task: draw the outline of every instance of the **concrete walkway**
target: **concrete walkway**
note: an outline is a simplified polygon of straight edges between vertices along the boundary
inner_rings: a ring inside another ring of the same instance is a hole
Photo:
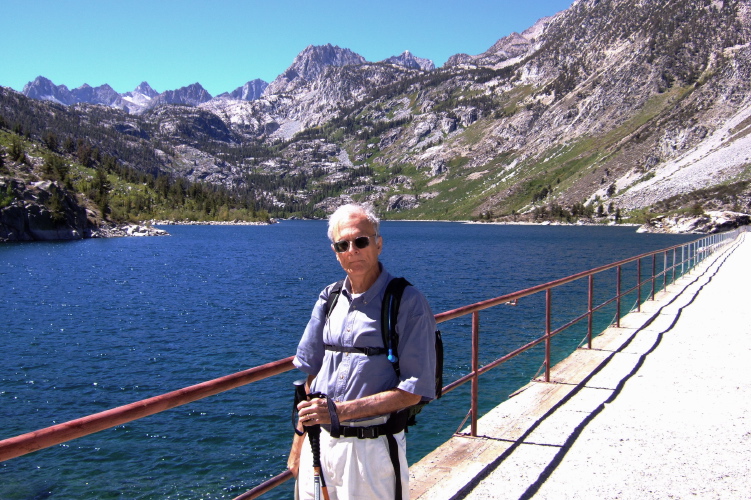
[[[525,390],[497,407],[478,422],[478,438],[457,435],[411,468],[411,498],[433,499],[640,499],[667,498],[736,499],[751,498],[751,294],[751,235],[743,234],[735,244],[709,258],[641,309],[622,318],[621,328],[610,328],[596,339],[592,350],[579,350],[552,369],[552,383],[533,382]]]

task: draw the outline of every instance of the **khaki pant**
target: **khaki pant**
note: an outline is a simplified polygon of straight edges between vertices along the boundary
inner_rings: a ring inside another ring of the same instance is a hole
[[[326,485],[331,500],[367,499],[380,500],[394,499],[395,495],[394,469],[391,461],[386,436],[380,436],[374,439],[344,438],[331,438],[328,432],[322,429],[320,435],[321,463]],[[306,500],[314,498],[314,486],[312,462],[312,453],[308,436],[306,436],[301,453],[298,476],[295,492],[295,499]],[[406,437],[403,431],[394,435],[398,446],[403,498],[408,500],[409,492],[408,484],[409,472],[406,457]]]

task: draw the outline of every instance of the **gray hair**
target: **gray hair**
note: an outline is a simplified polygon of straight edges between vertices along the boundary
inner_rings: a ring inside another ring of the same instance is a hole
[[[372,206],[363,204],[352,203],[339,206],[330,216],[328,222],[328,238],[334,243],[334,230],[341,221],[348,218],[353,215],[357,214],[364,215],[372,225],[377,237],[379,234],[380,221],[373,210]]]

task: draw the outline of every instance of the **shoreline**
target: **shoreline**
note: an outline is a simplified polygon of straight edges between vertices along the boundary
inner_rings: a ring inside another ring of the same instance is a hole
[[[193,221],[185,220],[179,221],[150,219],[152,220],[143,221],[141,225],[163,226],[176,225],[251,225],[264,226],[278,223],[278,219],[272,219],[268,222],[258,221],[242,221],[238,220],[230,221]]]
[[[552,221],[548,220],[537,222],[520,220],[516,221],[448,220],[430,219],[426,220],[408,219],[383,219],[382,222],[434,222],[486,225],[533,226],[583,227],[625,227],[634,228],[637,233],[662,234],[709,234],[727,231],[749,223],[749,215],[735,212],[719,211],[691,217],[668,217],[662,216],[652,219],[643,224],[629,222],[617,223],[611,220],[601,222],[590,219],[580,219],[575,222]],[[289,220],[318,221],[327,219],[309,219],[293,217],[286,219],[278,219],[272,218],[268,221],[215,221],[163,220],[153,219],[134,224],[126,224],[99,228],[95,237],[142,236],[153,236],[170,235],[166,230],[155,228],[159,226],[190,225],[201,226],[268,226]]]

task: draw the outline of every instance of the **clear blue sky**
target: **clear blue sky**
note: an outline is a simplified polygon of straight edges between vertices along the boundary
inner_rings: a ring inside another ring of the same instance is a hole
[[[362,1],[210,0],[0,0],[0,31],[2,38],[0,53],[0,85],[20,91],[26,83],[41,75],[72,89],[86,83],[97,86],[107,83],[120,93],[132,90],[142,81],[147,81],[158,93],[199,82],[212,96],[232,90],[257,77],[270,82],[285,70],[306,46],[331,44],[350,49],[374,63],[407,50],[440,66],[455,53],[479,54],[513,31],[521,32],[542,17],[552,15],[569,7],[573,0],[430,0],[422,1],[396,0]]]

